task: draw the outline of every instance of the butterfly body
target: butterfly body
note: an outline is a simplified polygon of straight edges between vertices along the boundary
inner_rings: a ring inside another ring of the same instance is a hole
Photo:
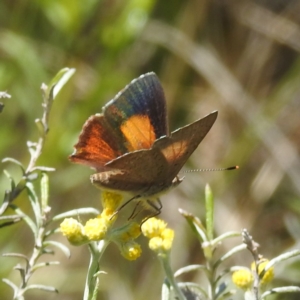
[[[89,118],[83,127],[78,143],[74,146],[76,151],[69,157],[71,161],[93,167],[98,172],[91,176],[92,183],[102,189],[131,194],[135,197],[146,198],[156,198],[162,193],[169,189],[178,185],[183,180],[178,177],[178,173],[213,125],[217,117],[217,111],[213,112],[205,117],[176,130],[169,134],[167,122],[166,103],[162,87],[156,75],[152,72],[141,76],[133,81],[127,86],[112,100],[105,105],[101,114],[97,114]]]

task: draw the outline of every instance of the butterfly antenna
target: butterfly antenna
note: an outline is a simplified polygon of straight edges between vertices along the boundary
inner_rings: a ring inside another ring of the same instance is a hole
[[[184,171],[184,173],[201,172],[219,171],[226,171],[239,169],[239,166],[230,166],[232,167],[220,168],[212,168],[198,169],[188,170]]]

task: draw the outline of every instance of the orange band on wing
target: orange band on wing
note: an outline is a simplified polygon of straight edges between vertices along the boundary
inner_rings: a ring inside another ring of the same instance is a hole
[[[129,151],[144,149],[150,149],[156,139],[154,129],[152,125],[148,116],[137,115],[132,116],[121,125],[121,130],[125,137],[128,143],[127,147]]]
[[[186,152],[188,148],[188,142],[186,141],[178,141],[180,142],[175,142],[171,144],[166,147],[161,149],[162,154],[163,154],[169,163],[172,163],[179,160]]]

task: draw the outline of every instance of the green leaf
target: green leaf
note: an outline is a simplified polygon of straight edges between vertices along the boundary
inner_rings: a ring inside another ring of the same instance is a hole
[[[293,250],[282,254],[270,260],[267,264],[264,269],[260,274],[260,278],[263,278],[264,274],[272,267],[276,264],[283,261],[293,257],[298,256],[300,255],[300,250],[296,249],[298,250]]]
[[[53,241],[46,241],[42,244],[46,246],[50,245],[58,248],[68,257],[66,258],[70,258],[71,254],[69,248],[66,247],[66,246],[59,242]]]
[[[30,228],[35,236],[37,236],[38,232],[38,230],[35,224],[29,216],[24,213],[21,209],[16,206],[12,204],[9,206],[20,216],[21,216]]]
[[[18,222],[23,219],[18,215],[13,215],[1,216],[1,213],[0,216],[0,222],[5,222],[1,224],[0,223],[0,228],[7,226],[13,225],[14,224]]]
[[[43,172],[42,174],[41,183],[41,202],[43,213],[48,206],[49,194],[49,178],[47,174]]]
[[[219,236],[213,240],[212,239],[211,243],[213,246],[217,245],[224,240],[228,238],[237,237],[241,237],[241,232],[233,231],[229,231],[231,232],[227,232]]]
[[[291,293],[296,293],[296,292],[300,293],[300,287],[296,286],[284,286],[286,287],[282,287],[274,288],[270,290],[265,292],[261,297],[261,299],[263,299],[267,297],[269,295],[274,294]]]
[[[194,271],[202,270],[207,271],[207,267],[203,265],[190,265],[183,267],[179,269],[174,273],[174,277],[177,277],[184,274]]]
[[[26,291],[32,289],[37,289],[49,292],[53,292],[58,293],[58,290],[56,288],[49,286],[37,284],[33,284],[28,286],[24,289]]]
[[[25,260],[28,265],[29,261],[28,257],[23,254],[19,253],[5,253],[1,255],[4,257],[10,257],[21,258]]]
[[[50,82],[47,88],[46,93],[46,97],[49,98],[52,92],[53,101],[54,100],[61,89],[68,81],[73,75],[74,74],[76,70],[73,68],[63,68],[65,69],[61,69]]]
[[[16,294],[18,290],[18,287],[11,281],[9,279],[3,278],[2,281],[8,285],[14,290],[14,294]]]
[[[39,200],[35,192],[33,184],[31,182],[27,182],[26,185],[29,198],[31,204],[35,217],[37,224],[40,222],[42,222],[42,218],[41,209],[40,205]]]
[[[2,215],[5,211],[9,205],[11,197],[11,191],[5,191],[4,199],[0,208],[0,215]]]
[[[19,166],[21,169],[24,175],[25,171],[25,169],[22,163],[19,161],[13,158],[8,157],[3,159],[2,158],[2,163],[9,162],[13,163]]]
[[[205,228],[199,219],[192,214],[185,211],[181,209],[179,209],[179,213],[184,216],[184,217],[190,226],[193,231],[197,234],[199,240],[203,243],[208,241],[206,229]]]
[[[10,201],[11,201],[16,198],[17,198],[20,193],[25,189],[27,178],[24,176],[23,176],[16,186],[12,191],[10,197]]]
[[[100,213],[97,209],[93,208],[78,208],[80,209],[75,209],[61,214],[57,215],[52,218],[53,221],[57,221],[65,218],[72,217],[76,217],[82,214],[90,214],[99,215]]]
[[[37,167],[33,167],[31,170],[31,172],[35,171],[38,170],[36,171],[49,172],[53,172],[57,169],[51,167],[39,166],[35,166]]]
[[[247,245],[246,244],[242,244],[233,248],[220,258],[215,262],[214,267],[215,268],[216,268],[223,262],[229,258],[233,255],[237,253],[246,249],[247,249]]]
[[[206,215],[206,227],[208,239],[211,241],[213,239],[214,223],[214,201],[212,191],[209,185],[207,184],[205,188],[205,197]]]
[[[12,191],[14,190],[16,185],[14,180],[13,178],[8,171],[4,169],[3,172],[8,179],[9,179],[11,186],[11,191]]]
[[[38,269],[49,266],[55,265],[59,265],[61,263],[58,261],[52,261],[48,262],[45,262],[37,264],[34,265],[31,270],[32,273]]]

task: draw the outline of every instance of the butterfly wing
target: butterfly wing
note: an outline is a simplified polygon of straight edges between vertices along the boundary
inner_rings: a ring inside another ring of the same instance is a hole
[[[123,140],[128,152],[143,149],[149,149],[157,138],[168,134],[166,107],[166,103],[162,87],[155,73],[151,72],[143,75],[133,81],[127,86],[112,100],[103,108],[103,114],[114,132]]]
[[[172,180],[176,177],[178,173],[191,155],[195,150],[214,124],[219,112],[215,111],[205,117],[194,122],[188,125],[173,131],[169,137],[163,137],[157,140],[154,144],[152,148],[155,149],[155,148],[160,149],[162,154],[165,158],[168,163],[168,171],[166,176]]]
[[[192,154],[206,135],[214,123],[217,117],[217,112],[213,112],[205,117],[193,123],[172,132],[171,136],[166,136],[162,137],[156,141],[151,149],[135,151],[121,156],[106,164],[106,167],[110,169],[109,171],[95,174],[91,176],[92,182],[96,185],[101,188],[111,189],[136,193],[146,196],[152,196],[169,188],[174,185],[174,179],[191,154]],[[178,179],[175,184],[181,182]]]
[[[102,114],[99,114],[92,116],[86,121],[84,125],[78,141],[76,145],[74,146],[75,150],[73,154],[68,157],[73,162],[82,164],[87,165],[94,168],[98,170],[102,170],[105,164],[110,161],[121,155],[126,151],[122,143],[118,143],[118,138],[111,129],[109,125]]]
[[[106,163],[128,152],[140,149],[149,149],[157,138],[167,134],[166,103],[162,87],[155,73],[151,72],[143,75],[134,80],[121,91],[116,97],[103,107],[103,113],[90,117],[84,125],[78,141],[75,146],[75,152],[68,158],[73,162],[88,165],[100,171],[104,170]]]
[[[159,149],[151,149],[147,150],[140,150],[128,153],[106,164],[107,171],[94,174],[91,177],[91,182],[100,188],[130,192],[134,194],[144,194],[153,187],[163,184],[163,178],[165,180],[168,169],[168,165],[166,160]]]

